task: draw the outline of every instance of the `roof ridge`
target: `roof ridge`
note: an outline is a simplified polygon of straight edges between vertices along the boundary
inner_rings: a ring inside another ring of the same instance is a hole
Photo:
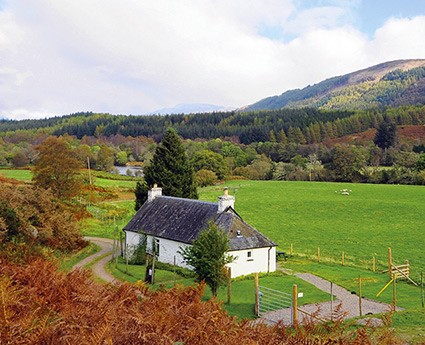
[[[194,199],[184,198],[171,196],[161,195],[162,196],[158,196],[154,199],[159,198],[165,198],[178,200],[190,202],[205,204],[218,206],[217,205],[218,203],[211,202]]]

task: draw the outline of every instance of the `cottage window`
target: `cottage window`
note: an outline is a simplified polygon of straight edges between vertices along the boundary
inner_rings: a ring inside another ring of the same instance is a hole
[[[252,255],[252,251],[247,251],[247,261],[253,261]]]

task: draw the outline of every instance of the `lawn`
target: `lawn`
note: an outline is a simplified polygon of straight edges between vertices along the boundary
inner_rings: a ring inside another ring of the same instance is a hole
[[[242,318],[255,318],[254,309],[255,293],[253,276],[249,276],[242,280],[237,279],[232,282],[232,287],[231,304],[227,305],[227,287],[219,288],[218,299],[223,301],[223,305],[230,315]],[[329,300],[330,296],[313,286],[294,276],[285,275],[276,273],[259,277],[259,284],[266,287],[291,294],[294,283],[298,285],[298,291],[303,292],[304,297],[299,299],[299,305],[321,302]],[[123,262],[119,262],[117,266],[115,263],[110,263],[108,267],[109,271],[118,279],[133,282],[143,279],[146,267],[145,266],[131,265],[126,266]],[[188,278],[184,278],[170,271],[156,269],[155,283],[153,287],[154,289],[162,287],[171,288],[175,283],[187,286],[195,284],[194,279]],[[205,292],[204,299],[211,299],[211,290],[207,287]]]
[[[138,182],[134,181],[117,180],[111,179],[107,179],[96,177],[94,181],[94,184],[101,187],[105,188],[116,189],[126,189],[135,190],[136,184]]]
[[[420,186],[301,182],[263,181],[231,181],[227,183],[230,193],[236,195],[235,210],[248,222],[278,244],[278,250],[289,252],[292,242],[295,254],[306,255],[312,258],[316,256],[319,246],[322,260],[341,262],[341,252],[345,252],[345,260],[347,264],[365,267],[372,267],[372,257],[376,256],[378,267],[385,269],[387,265],[387,248],[391,247],[395,264],[402,264],[406,258],[410,260],[413,278],[418,280],[420,271],[425,269],[425,236],[423,236],[425,207],[425,186]],[[216,186],[200,189],[200,200],[215,201],[221,195],[223,186]],[[350,195],[342,195],[339,191],[343,189],[351,190]]]
[[[0,175],[2,175],[5,177],[15,179],[21,181],[31,181],[32,177],[32,173],[31,170],[5,169],[0,169]]]
[[[86,218],[80,223],[82,232],[84,236],[90,236],[108,238],[113,238],[115,233],[117,237],[124,227],[135,213],[134,206],[134,200],[117,200],[119,201],[106,202],[95,205],[91,205],[87,210],[94,216],[91,218]]]

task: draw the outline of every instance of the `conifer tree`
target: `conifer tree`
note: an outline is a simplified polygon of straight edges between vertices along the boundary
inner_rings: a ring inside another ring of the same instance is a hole
[[[193,169],[187,157],[181,141],[175,129],[169,128],[166,133],[162,141],[157,147],[149,166],[144,171],[147,188],[151,188],[155,184],[162,188],[163,194],[169,196],[197,199],[198,197]],[[136,203],[142,204],[141,197],[146,198],[145,194],[141,194],[145,196],[136,196]]]
[[[395,145],[397,137],[396,134],[396,125],[387,118],[385,118],[380,124],[377,130],[374,140],[375,145],[376,145],[382,149],[387,149],[390,147]]]

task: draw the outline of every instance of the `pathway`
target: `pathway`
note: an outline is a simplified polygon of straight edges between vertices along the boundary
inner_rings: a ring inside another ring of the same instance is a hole
[[[308,313],[316,315],[318,319],[325,320],[329,320],[334,319],[340,316],[346,319],[360,316],[359,305],[359,297],[342,287],[335,284],[333,284],[332,294],[337,298],[331,302],[331,301],[301,306],[300,308]],[[362,298],[362,315],[370,315],[387,312],[392,309],[391,305],[384,303],[371,300],[366,298]],[[274,323],[281,321],[286,325],[290,325],[292,312],[291,308],[286,308],[280,310],[269,312],[263,315],[261,319],[266,323]],[[330,294],[330,282],[312,274],[308,273],[297,273],[296,276],[313,285],[325,292]],[[304,313],[298,311],[298,318],[300,322],[308,316]],[[339,315],[336,315],[336,306],[341,305]],[[401,311],[401,308],[396,309]]]
[[[74,265],[73,269],[82,268],[86,265],[96,260],[100,257],[105,256],[95,263],[91,268],[92,271],[95,276],[107,282],[116,283],[117,281],[105,268],[108,262],[112,259],[113,249],[113,240],[104,238],[89,237],[85,237],[85,239],[101,247],[100,251],[84,259],[75,265]]]

